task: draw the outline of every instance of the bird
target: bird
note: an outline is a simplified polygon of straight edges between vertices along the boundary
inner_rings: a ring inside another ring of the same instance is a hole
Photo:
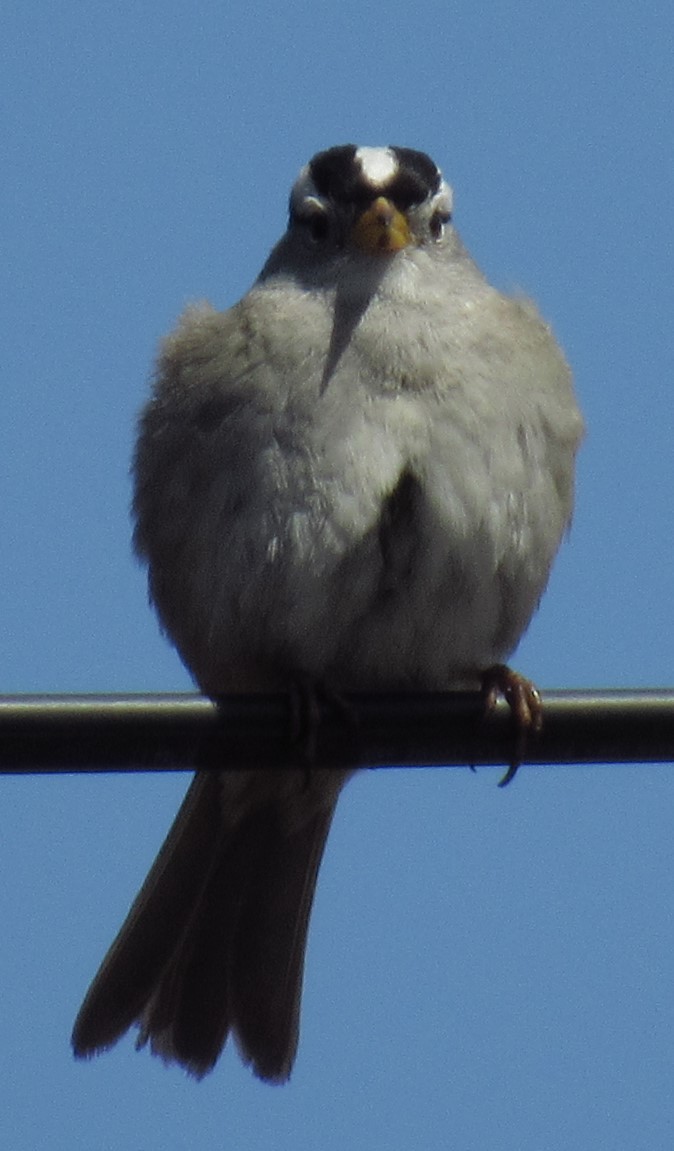
[[[301,169],[289,196],[288,226],[247,294],[225,312],[201,303],[188,308],[160,349],[151,394],[140,416],[133,468],[134,547],[148,571],[149,594],[163,629],[202,692],[216,700],[226,693],[344,693],[482,689],[488,702],[505,693],[523,729],[540,723],[540,696],[507,662],[536,610],[573,512],[575,457],[584,433],[570,369],[553,333],[530,300],[493,288],[465,249],[453,224],[452,191],[432,158],[408,147],[345,144],[319,152]],[[336,803],[354,768],[307,771],[299,756],[296,770],[197,770],[169,834],[81,1006],[71,1039],[78,1058],[107,1050],[135,1023],[138,1044],[200,1079],[213,1068],[230,1036],[257,1077],[274,1084],[288,1080],[297,1052],[306,939],[317,877]]]

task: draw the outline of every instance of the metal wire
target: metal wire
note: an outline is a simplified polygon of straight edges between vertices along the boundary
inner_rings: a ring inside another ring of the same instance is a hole
[[[0,773],[20,773],[175,770],[236,767],[296,768],[302,761],[292,737],[287,696],[229,696],[215,704],[199,695],[175,695],[45,695],[0,697]],[[482,698],[478,693],[346,696],[345,707],[319,706],[313,766],[451,766],[508,764],[513,758],[515,737],[508,707],[503,701],[486,721]],[[551,691],[543,693],[544,721],[541,735],[530,737],[521,762],[532,764],[674,762],[674,689],[640,691]]]

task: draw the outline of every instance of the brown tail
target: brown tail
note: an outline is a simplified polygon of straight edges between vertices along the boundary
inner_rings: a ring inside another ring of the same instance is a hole
[[[291,819],[292,797],[263,790],[260,803],[245,805],[238,820],[222,818],[227,776],[205,771],[196,775],[162,849],[89,990],[75,1022],[72,1039],[75,1055],[85,1057],[112,1046],[135,1021],[140,1025],[139,1047],[149,1040],[152,1050],[200,1078],[213,1067],[231,1031],[244,1058],[265,1081],[282,1082],[289,1077],[297,1047],[305,946],[316,880],[339,789],[334,788],[329,802],[315,807],[305,819]]]

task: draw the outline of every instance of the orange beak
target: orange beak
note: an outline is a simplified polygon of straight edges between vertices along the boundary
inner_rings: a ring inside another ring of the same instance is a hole
[[[369,254],[389,254],[397,252],[410,244],[413,239],[408,222],[404,214],[387,198],[380,196],[359,216],[354,225],[350,237],[357,247]]]

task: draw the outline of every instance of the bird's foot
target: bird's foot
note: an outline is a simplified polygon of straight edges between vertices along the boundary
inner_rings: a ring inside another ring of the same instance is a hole
[[[542,728],[543,708],[540,693],[532,682],[503,664],[497,664],[486,670],[482,677],[482,689],[486,718],[492,713],[500,696],[504,697],[509,706],[515,731],[515,745],[507,772],[499,782],[499,787],[503,787],[512,781],[525,755],[529,736],[538,734]]]
[[[309,787],[311,783],[312,773],[315,766],[318,735],[321,722],[321,705],[325,704],[337,713],[342,722],[351,727],[355,726],[356,718],[353,707],[339,692],[323,683],[314,681],[301,677],[296,677],[292,682],[289,693],[291,714],[290,727],[292,743],[297,750],[305,771],[305,787]]]

